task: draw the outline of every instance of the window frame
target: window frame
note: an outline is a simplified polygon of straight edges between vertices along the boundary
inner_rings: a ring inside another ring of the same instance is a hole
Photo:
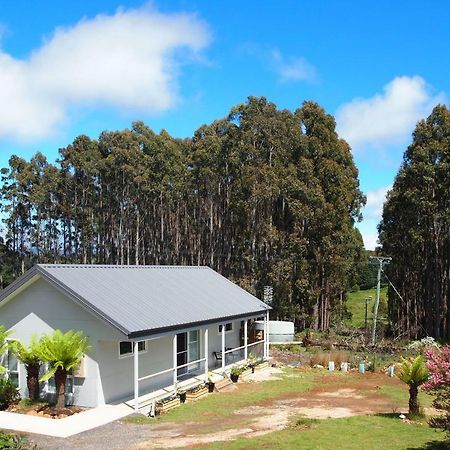
[[[134,342],[136,341],[118,341],[118,359],[122,359],[130,357],[134,355]],[[131,352],[128,352],[124,354],[121,354],[120,349],[120,344],[123,342],[132,344],[131,345]],[[138,343],[138,349],[139,349],[139,344],[143,343],[144,347],[143,349],[138,351],[138,354],[146,353],[147,351],[147,343],[146,339],[141,341],[137,341]]]
[[[69,398],[74,395],[75,387],[75,377],[73,373],[73,369],[67,372],[67,373],[65,396],[69,396]],[[49,385],[50,385],[49,381],[53,378],[54,380],[54,374],[50,379],[46,380],[44,386],[44,392],[45,394],[56,395],[56,383],[55,386],[55,390],[49,390]],[[67,383],[70,379],[71,380],[71,384],[72,388],[70,392],[67,391]],[[43,367],[44,367],[45,374],[49,369],[49,364],[45,363]]]
[[[232,333],[234,330],[234,322],[229,322],[225,323],[225,334]],[[224,324],[219,324],[218,329],[218,334],[220,335],[222,334],[222,330],[221,329],[223,325]],[[229,330],[228,327],[228,326],[230,326]]]
[[[8,346],[7,350],[2,356],[3,361],[3,365],[5,369],[5,373],[6,379],[10,380],[10,373],[18,374],[17,375],[17,386],[20,390],[21,387],[20,384],[20,362],[18,358],[13,354],[11,349],[8,344]],[[11,371],[9,367],[9,358],[11,354],[16,360],[17,362],[17,368],[15,371]],[[17,339],[6,339],[6,343],[15,342],[21,342]]]

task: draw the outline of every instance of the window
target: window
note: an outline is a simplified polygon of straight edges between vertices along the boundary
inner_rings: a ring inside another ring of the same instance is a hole
[[[199,330],[195,330],[177,334],[177,366],[181,366],[193,361],[200,359],[200,335]],[[184,367],[179,368],[177,371],[177,376],[182,376],[188,372],[192,372],[200,368],[200,363],[194,363]]]
[[[233,329],[233,324],[231,321],[230,323],[226,323],[225,326],[225,332],[228,333],[226,332],[231,332]],[[219,333],[223,332],[222,331],[222,325],[219,325]]]
[[[199,330],[189,331],[188,338],[188,360],[189,362],[193,361],[197,361],[200,357],[200,343]],[[192,371],[196,370],[200,368],[200,363],[196,363],[188,367],[188,371]]]
[[[65,392],[66,396],[72,396],[74,392],[74,380],[73,371],[71,370],[67,372],[67,376],[65,388]],[[45,391],[50,394],[56,394],[56,390],[55,379],[53,375],[46,383],[45,387]],[[45,374],[48,370],[48,364],[46,364],[45,367]]]
[[[6,377],[14,383],[19,387],[19,366],[17,358],[16,358],[11,349],[8,349],[5,356],[5,360],[4,364],[6,371]]]
[[[131,341],[120,341],[119,344],[119,357],[123,357],[132,355],[133,353],[133,342]],[[139,341],[138,344],[138,352],[141,353],[146,351],[146,341]]]

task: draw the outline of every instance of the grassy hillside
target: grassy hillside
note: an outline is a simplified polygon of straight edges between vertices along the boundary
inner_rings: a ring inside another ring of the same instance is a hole
[[[351,319],[347,321],[347,325],[360,328],[364,327],[365,319],[365,298],[372,297],[368,302],[368,327],[372,327],[373,313],[376,296],[376,289],[371,289],[367,290],[362,290],[354,292],[347,292],[347,309],[352,315]],[[379,315],[379,321],[385,323],[387,320],[387,288],[385,287],[381,289]]]

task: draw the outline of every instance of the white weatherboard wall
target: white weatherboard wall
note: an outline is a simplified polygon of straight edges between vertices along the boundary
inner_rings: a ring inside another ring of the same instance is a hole
[[[86,357],[85,378],[75,378],[74,387],[74,403],[83,406],[92,407],[133,397],[133,356],[119,358],[118,342],[127,337],[106,324],[79,305],[43,278],[40,278],[0,307],[0,324],[14,331],[10,339],[18,339],[26,345],[34,332],[39,336],[57,329],[81,331],[88,337],[92,349]],[[144,376],[171,368],[173,363],[173,339],[170,335],[146,341],[147,350],[139,354],[139,377]],[[208,325],[208,354],[209,368],[220,367],[221,363],[215,360],[213,352],[222,350],[222,341],[218,323]],[[139,386],[141,395],[172,384],[173,374],[169,373],[140,382]],[[235,321],[231,332],[226,333],[226,347],[240,347],[240,321]],[[26,396],[26,374],[24,366],[20,363],[19,382],[22,396]],[[204,358],[204,328],[200,328],[200,358]],[[204,364],[196,373],[204,373]]]
[[[0,308],[0,321],[6,328],[14,331],[10,339],[18,339],[27,345],[33,333],[39,335],[50,332],[56,329],[67,330],[81,330],[89,337],[89,341],[93,348],[86,358],[86,378],[75,378],[74,397],[75,403],[84,406],[95,406],[102,404],[103,396],[99,379],[98,360],[100,353],[97,344],[99,340],[120,340],[126,337],[105,324],[66,296],[45,280],[41,278],[34,282],[26,289],[20,292]],[[26,395],[26,374],[24,366],[20,363],[19,384],[22,395]]]
[[[98,360],[100,376],[104,398],[104,402],[109,403],[130,398],[133,396],[134,381],[133,355],[119,358],[117,341],[100,340],[98,343],[98,352],[99,356]],[[173,367],[172,346],[172,336],[167,336],[145,342],[147,350],[139,353],[139,377],[162,371]],[[139,383],[140,395],[172,384],[173,380],[172,372],[143,381]]]

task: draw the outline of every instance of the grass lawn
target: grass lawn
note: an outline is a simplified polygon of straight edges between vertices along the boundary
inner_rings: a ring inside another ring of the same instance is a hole
[[[153,424],[163,422],[190,422],[195,418],[195,422],[205,422],[215,419],[225,418],[233,414],[235,410],[243,407],[252,405],[275,398],[287,393],[296,393],[309,390],[314,384],[314,380],[317,375],[314,371],[299,371],[287,370],[287,375],[280,380],[267,381],[262,383],[252,384],[241,384],[238,394],[234,391],[210,395],[198,401],[191,403],[183,404],[164,415],[153,418],[149,418],[142,416],[133,416],[123,419],[129,422],[136,423],[146,423]]]
[[[346,300],[347,309],[352,315],[351,319],[346,323],[350,326],[360,328],[364,328],[365,318],[365,298],[372,297],[372,298],[368,303],[368,327],[371,329],[373,317],[373,312],[376,296],[376,289],[370,289],[368,290],[362,290],[354,292],[347,292],[347,302]],[[383,323],[387,321],[387,288],[385,287],[381,289],[380,296],[379,320]]]
[[[257,437],[247,438],[240,437],[235,440],[201,445],[206,448],[215,449],[290,449],[295,448],[318,449],[450,449],[445,443],[445,433],[431,429],[425,421],[410,423],[399,419],[399,412],[405,410],[408,399],[408,387],[381,375],[373,378],[373,382],[356,374],[352,375],[340,372],[329,373],[328,371],[285,369],[282,379],[257,383],[241,383],[236,390],[210,395],[196,402],[183,405],[156,419],[152,419],[141,416],[132,416],[123,420],[127,422],[151,425],[162,423],[185,424],[189,435],[203,435],[238,427],[252,427],[248,416],[243,417],[233,414],[239,409],[248,406],[273,404],[269,401],[297,395],[303,392],[302,396],[308,396],[307,392],[314,389],[328,387],[332,390],[346,387],[358,389],[356,394],[365,394],[357,388],[363,379],[376,386],[377,396],[386,405],[386,412],[370,416],[364,415],[346,418],[315,420],[292,416],[288,427],[280,431],[273,431]],[[422,392],[419,397],[423,406],[429,406],[432,399]]]
[[[257,438],[248,439],[242,438],[229,442],[220,442],[203,447],[209,449],[311,449],[325,449],[342,450],[353,449],[376,450],[387,449],[391,450],[398,449],[421,449],[434,450],[450,448],[443,441],[445,435],[441,432],[432,430],[427,424],[412,424],[401,421],[397,416],[359,416],[341,419],[330,419],[310,422],[301,420],[299,426],[295,426],[295,420],[290,428],[280,431],[267,434]]]

